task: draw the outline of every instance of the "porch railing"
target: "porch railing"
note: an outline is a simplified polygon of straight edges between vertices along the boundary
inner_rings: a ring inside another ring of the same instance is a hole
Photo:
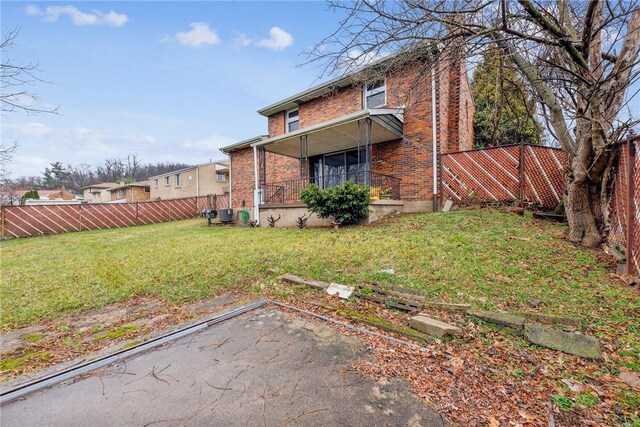
[[[263,183],[260,187],[262,191],[262,201],[264,204],[273,203],[286,203],[300,200],[301,192],[310,184],[315,184],[322,188],[326,188],[344,183],[346,181],[363,184],[369,186],[372,200],[385,199],[400,200],[400,178],[388,175],[367,171],[356,172],[290,180],[270,183]]]

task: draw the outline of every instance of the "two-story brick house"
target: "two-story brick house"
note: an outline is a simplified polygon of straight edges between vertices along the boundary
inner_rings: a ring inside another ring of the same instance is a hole
[[[131,203],[148,201],[150,197],[150,189],[148,180],[126,184],[123,182],[116,186],[108,189],[110,196],[110,203]]]
[[[390,71],[383,77],[362,84],[358,76],[341,77],[296,94],[259,110],[268,120],[268,134],[225,147],[221,150],[230,157],[232,207],[253,207],[253,217],[262,211],[271,212],[274,206],[281,208],[297,206],[301,190],[312,182],[324,188],[348,180],[369,184],[375,205],[392,205],[404,212],[433,211],[439,203],[438,154],[445,152],[471,148],[473,141],[472,119],[474,108],[464,66],[460,63],[451,64],[443,61],[430,72],[421,71],[421,64],[414,63]],[[377,199],[393,199],[392,203]]]
[[[149,178],[150,188],[150,198],[153,200],[165,200],[189,197],[196,197],[206,195],[223,195],[229,191],[228,162],[225,160],[204,163],[154,176]]]

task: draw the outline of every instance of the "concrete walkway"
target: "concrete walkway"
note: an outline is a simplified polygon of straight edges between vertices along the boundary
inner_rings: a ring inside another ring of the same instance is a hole
[[[99,426],[132,425],[161,427],[190,425],[331,426],[339,425],[362,426],[442,426],[441,417],[410,392],[408,383],[397,379],[376,382],[348,368],[359,357],[366,357],[364,346],[358,338],[346,336],[322,323],[307,320],[273,309],[262,308],[226,321],[147,352],[75,379],[32,394],[25,399],[7,403],[0,408],[0,423],[4,426],[49,426],[84,425]]]

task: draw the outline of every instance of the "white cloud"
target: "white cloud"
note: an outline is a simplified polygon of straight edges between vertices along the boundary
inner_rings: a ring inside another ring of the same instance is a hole
[[[12,131],[19,135],[36,138],[41,138],[49,136],[54,134],[54,129],[48,126],[41,123],[33,122],[29,122],[31,123],[4,124],[5,131]]]
[[[157,140],[153,136],[142,133],[115,133],[105,132],[85,127],[59,128],[51,127],[41,123],[31,122],[27,123],[3,123],[3,139],[12,140],[20,141],[27,140],[32,142],[39,141],[47,141],[47,145],[54,143],[59,143],[75,150],[87,151],[106,152],[112,151],[112,146],[123,145],[130,147],[142,147],[156,144]]]
[[[184,32],[178,32],[175,36],[175,40],[179,42],[180,44],[195,47],[206,44],[215,45],[221,41],[215,31],[209,28],[208,24],[200,22],[195,22],[190,24],[191,30]]]
[[[41,157],[35,156],[16,154],[12,160],[12,165],[18,165],[16,166],[26,167],[34,169],[44,168],[46,166],[50,163],[45,159]]]
[[[246,47],[252,44],[253,40],[242,33],[238,33],[237,37],[233,40],[234,44],[241,47]]]
[[[361,50],[356,48],[348,51],[346,57],[342,61],[342,66],[348,70],[352,70],[366,66],[384,57],[378,52],[368,51],[370,52],[365,52]]]
[[[278,27],[273,27],[269,32],[270,35],[269,38],[260,40],[255,43],[256,46],[261,47],[267,48],[276,51],[280,51],[285,49],[293,44],[293,37],[288,33],[282,29]]]
[[[124,136],[124,139],[134,144],[143,145],[152,145],[156,143],[158,141],[153,136],[144,134],[129,134]]]
[[[181,145],[185,148],[198,150],[203,151],[208,151],[217,150],[225,146],[233,144],[238,141],[234,138],[218,135],[213,135],[213,136],[196,140],[195,141],[189,140],[186,141]]]
[[[32,16],[42,16],[45,21],[51,22],[55,22],[62,16],[68,16],[74,25],[79,26],[104,25],[115,27],[123,26],[128,20],[127,14],[119,14],[114,11],[104,12],[97,10],[93,10],[90,12],[84,12],[72,5],[60,6],[49,6],[44,9],[34,5],[27,5],[24,10],[27,15]]]

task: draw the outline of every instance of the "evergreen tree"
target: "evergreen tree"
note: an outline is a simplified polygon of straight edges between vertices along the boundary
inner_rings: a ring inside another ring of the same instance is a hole
[[[40,199],[39,194],[36,187],[33,187],[33,188],[25,193],[21,198],[21,203],[24,204],[27,199]]]
[[[519,143],[540,144],[542,128],[534,117],[535,109],[535,104],[523,82],[516,73],[512,65],[495,45],[490,45],[485,52],[481,63],[473,74],[472,91],[476,108],[474,119],[475,147],[484,147]]]

